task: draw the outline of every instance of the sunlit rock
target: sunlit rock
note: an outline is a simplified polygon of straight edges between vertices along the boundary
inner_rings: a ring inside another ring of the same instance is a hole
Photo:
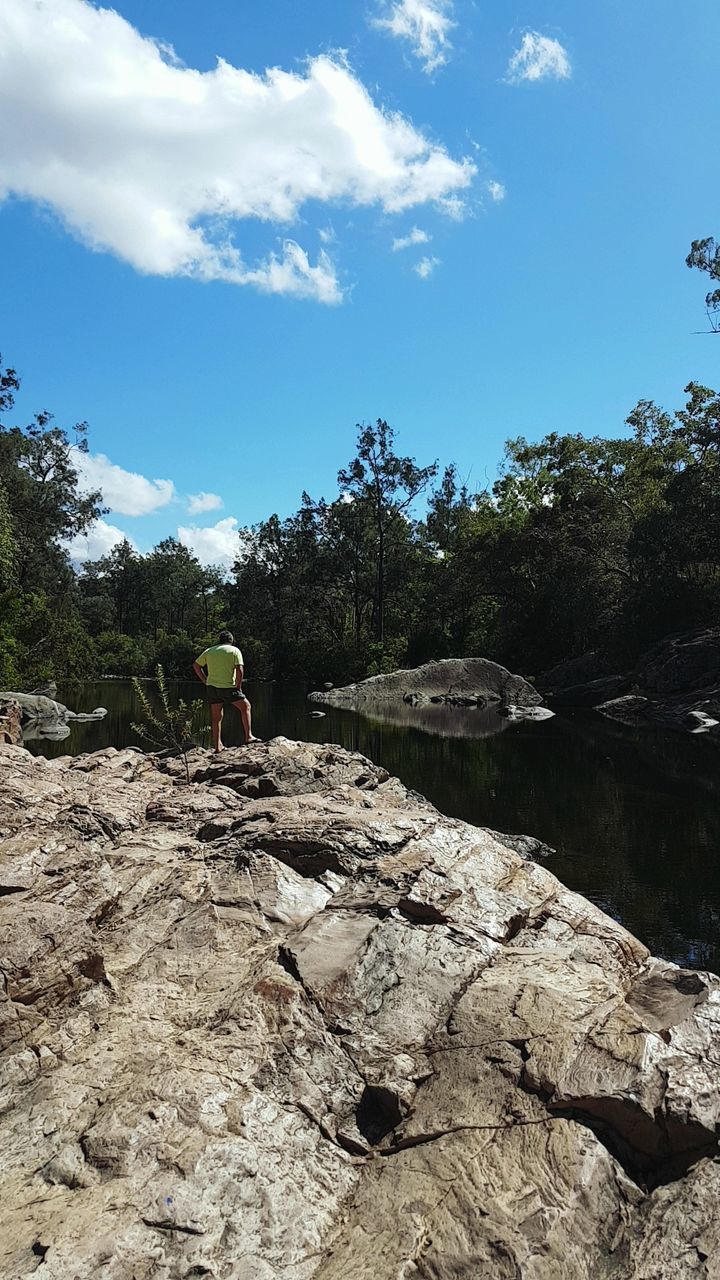
[[[608,916],[508,845],[508,837],[452,820],[356,752],[280,739],[222,753],[191,752],[189,787],[180,760],[151,758],[131,748],[51,761],[0,745],[0,1176],[2,1280],[46,1274],[54,1280],[168,1280],[207,1275],[222,1280],[575,1280],[709,1277],[720,1248],[717,1063],[720,1059],[720,980],[658,960]]]

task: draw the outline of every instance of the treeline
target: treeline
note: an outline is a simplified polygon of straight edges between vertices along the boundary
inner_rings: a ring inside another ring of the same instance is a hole
[[[64,544],[102,514],[101,495],[81,493],[70,446],[87,447],[85,427],[76,428],[74,440],[43,413],[26,429],[0,424],[0,687],[31,687],[50,677],[149,674],[159,660],[170,675],[187,676],[194,655],[226,625],[236,631],[252,675],[342,681],[443,656],[482,654],[530,674],[593,648],[605,649],[620,665],[667,633],[718,621],[720,601],[720,398],[709,388],[690,383],[685,408],[672,415],[645,400],[634,409],[618,439],[550,434],[538,443],[511,440],[491,491],[472,493],[451,466],[421,465],[397,451],[392,429],[383,421],[359,429],[356,455],[338,475],[338,495],[328,501],[303,495],[299,511],[282,521],[277,515],[241,533],[233,573],[203,566],[189,550],[171,537],[141,556],[126,542],[75,573]],[[16,373],[0,365],[0,410],[4,424],[19,383]]]

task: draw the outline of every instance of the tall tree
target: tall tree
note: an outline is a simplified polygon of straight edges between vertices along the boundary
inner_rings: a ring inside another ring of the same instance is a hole
[[[385,420],[378,419],[374,425],[358,425],[357,454],[347,468],[338,472],[338,484],[347,496],[363,504],[370,511],[376,534],[374,631],[376,640],[382,645],[385,640],[385,613],[386,605],[385,578],[388,550],[413,504],[437,472],[437,462],[425,467],[419,467],[413,458],[399,456],[394,449],[394,431]]]

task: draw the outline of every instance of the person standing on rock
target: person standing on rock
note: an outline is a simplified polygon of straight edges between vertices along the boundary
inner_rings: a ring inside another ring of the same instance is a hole
[[[222,751],[221,728],[225,705],[232,705],[240,714],[246,744],[258,740],[252,733],[251,704],[242,690],[244,667],[242,652],[234,645],[233,633],[224,630],[219,636],[217,644],[204,650],[193,664],[194,673],[206,687],[210,708],[213,746],[216,752]]]

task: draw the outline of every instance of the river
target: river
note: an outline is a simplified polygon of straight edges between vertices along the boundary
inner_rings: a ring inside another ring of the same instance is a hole
[[[380,721],[328,708],[325,718],[312,718],[302,685],[248,682],[256,732],[265,739],[280,734],[292,738],[333,742],[366,755],[433,801],[443,812],[496,830],[534,835],[557,850],[545,864],[568,886],[591,899],[645,942],[654,953],[691,967],[720,970],[720,754],[703,740],[659,731],[635,731],[613,724],[592,713],[559,716],[541,723],[511,722],[486,712],[403,708],[401,722]],[[114,680],[59,687],[58,698],[77,712],[104,705],[109,711],[102,721],[73,724],[69,738],[62,742],[34,741],[27,744],[31,750],[51,757],[140,743],[130,724],[140,716],[129,681]],[[229,746],[240,743],[239,717],[227,711],[223,738]],[[180,683],[172,685],[174,696],[202,700],[200,686]],[[199,723],[206,718],[205,708],[197,707]]]

